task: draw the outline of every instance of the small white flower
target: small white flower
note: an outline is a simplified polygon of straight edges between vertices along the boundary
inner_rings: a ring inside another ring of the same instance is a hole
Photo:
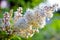
[[[53,8],[52,11],[49,7],[46,11],[45,9],[45,14],[47,18],[52,18],[53,16]]]
[[[25,13],[24,17],[28,23],[29,24],[31,24],[34,18],[33,17],[33,12],[34,14],[33,10],[29,9],[25,12]]]
[[[22,9],[23,11],[22,7],[20,7],[16,10],[21,13],[22,13]]]
[[[9,23],[10,19],[10,16],[8,12],[5,12],[4,16],[3,21],[5,27],[8,26],[10,26],[10,21]]]
[[[35,23],[37,23],[39,29],[40,26],[40,28],[44,27],[45,23],[46,25],[45,20],[46,22],[46,17],[43,10],[37,9],[35,10],[34,11],[34,19]]]
[[[30,26],[26,23],[28,22],[23,18],[22,18],[18,19],[18,20],[15,24],[15,26],[19,28],[20,29],[26,29]]]
[[[17,22],[19,18],[20,18],[24,15],[21,14],[22,12],[21,13],[22,9],[20,6],[15,13],[14,11],[14,18],[15,24]]]

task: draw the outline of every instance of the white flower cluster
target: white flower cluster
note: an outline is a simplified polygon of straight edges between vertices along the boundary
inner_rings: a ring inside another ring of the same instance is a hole
[[[43,4],[35,7],[33,9],[30,9],[28,8],[23,16],[22,11],[23,10],[22,7],[20,7],[17,9],[17,11],[14,12],[14,19],[13,20],[14,20],[14,25],[13,26],[14,26],[14,28],[13,31],[14,31],[14,33],[16,33],[17,35],[20,35],[21,37],[28,38],[28,37],[32,37],[34,35],[35,32],[38,32],[39,33],[39,30],[38,30],[39,28],[44,28],[45,25],[46,25],[46,18],[49,20],[53,17],[53,13],[55,11],[55,8],[57,7],[57,4],[50,6],[50,5],[46,5],[44,4],[44,5]],[[11,25],[10,22],[12,20],[12,13],[13,13],[13,10],[10,10],[10,12],[7,12],[4,14],[3,23],[5,23],[3,25],[4,28],[3,29],[5,28],[5,30],[7,30],[7,32],[11,32],[9,30]],[[12,33],[13,33],[13,32]]]
[[[3,19],[3,23],[2,30],[4,30],[8,31],[8,30],[10,27],[10,15],[7,11],[6,13],[5,11]]]
[[[6,13],[5,11],[3,21],[5,27],[8,26],[10,26],[10,21],[9,23],[10,17],[10,16],[7,11]]]
[[[43,8],[40,7],[40,6],[38,6],[36,8],[33,9],[27,9],[25,13],[23,16],[21,16],[22,15],[21,12],[19,12],[20,10],[17,11],[17,14],[15,15],[15,19],[16,19],[16,17],[20,16],[19,18],[17,18],[17,21],[15,22],[15,28],[16,28],[16,30],[19,30],[19,31],[17,31],[19,35],[20,34],[20,36],[22,36],[22,37],[26,37],[27,39],[28,37],[32,37],[34,35],[35,32],[39,32],[39,30],[38,30],[39,28],[44,28],[45,25],[46,25],[46,18],[51,19],[53,17],[53,12],[54,12],[54,10],[57,5],[49,6],[47,4],[46,6],[43,6]],[[20,7],[20,9],[23,9]],[[18,14],[18,12],[20,13]],[[17,14],[18,14],[18,15]]]
[[[16,22],[21,16],[22,18],[22,13],[21,15],[22,11],[22,8],[20,6],[15,13],[14,11],[14,22]]]

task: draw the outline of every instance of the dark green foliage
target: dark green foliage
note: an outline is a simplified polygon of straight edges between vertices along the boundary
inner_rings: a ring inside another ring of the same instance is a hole
[[[27,8],[32,8],[36,6],[42,2],[44,0],[9,0],[7,1],[11,4],[10,8],[13,8],[15,11],[17,8],[17,7],[21,6],[23,9],[24,12]]]

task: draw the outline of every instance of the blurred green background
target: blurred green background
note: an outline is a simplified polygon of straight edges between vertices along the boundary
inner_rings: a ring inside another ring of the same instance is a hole
[[[33,37],[31,38],[27,38],[29,39],[22,38],[18,36],[12,35],[14,36],[9,36],[5,33],[7,32],[1,31],[0,32],[0,40],[8,40],[6,39],[13,40],[60,40],[60,12],[54,12],[54,16],[53,17],[49,22],[50,23],[47,23],[45,27],[42,29],[38,29],[41,31],[39,33],[35,33]],[[3,13],[6,11],[10,11],[8,10],[13,9],[15,12],[16,10],[20,5],[23,9],[23,15],[24,13],[25,12],[27,8],[32,8],[36,6],[42,2],[44,2],[44,0],[7,0],[10,5],[10,7],[6,8],[2,9],[4,8],[0,8],[0,18],[3,18]],[[1,36],[2,36],[2,37],[1,38]]]

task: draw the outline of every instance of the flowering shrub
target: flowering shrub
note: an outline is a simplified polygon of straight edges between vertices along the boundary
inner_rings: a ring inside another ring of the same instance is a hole
[[[4,16],[2,20],[4,21],[2,21],[3,23],[1,29],[4,31],[6,31],[8,35],[14,34],[19,36],[19,35],[24,38],[32,37],[35,33],[36,32],[40,33],[39,32],[39,28],[44,28],[44,27],[46,24],[46,18],[51,19],[53,16],[54,9],[55,9],[57,5],[55,4],[56,5],[48,6],[47,5],[42,8],[42,9],[38,6],[35,8],[31,9],[27,9],[24,15],[22,13],[22,9],[23,11],[22,7],[19,7],[15,13],[14,11],[14,17],[12,19],[13,10],[9,10],[11,11],[9,12],[4,13]],[[10,21],[12,20],[13,22],[13,26]],[[13,27],[13,28],[12,29],[12,27]]]

